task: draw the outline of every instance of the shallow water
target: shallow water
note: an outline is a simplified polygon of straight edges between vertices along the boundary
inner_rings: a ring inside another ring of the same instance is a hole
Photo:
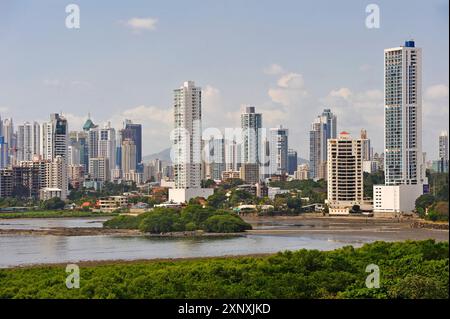
[[[112,217],[87,217],[83,218],[34,218],[12,219],[0,219],[0,229],[14,229],[37,230],[43,230],[53,228],[66,227],[64,228],[87,227],[102,227],[103,223],[104,222]]]
[[[247,235],[242,237],[220,238],[170,238],[166,239],[145,237],[90,236],[0,236],[0,268],[43,263],[61,263],[94,260],[122,260],[198,257],[271,253],[286,250],[295,250],[303,248],[309,249],[330,250],[347,245],[359,246],[364,243],[374,240],[370,238],[346,238],[341,236],[319,235],[299,236]]]

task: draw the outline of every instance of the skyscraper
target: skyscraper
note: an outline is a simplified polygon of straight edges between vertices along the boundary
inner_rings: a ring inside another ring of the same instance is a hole
[[[361,141],[362,139],[362,149],[363,161],[371,161],[372,159],[372,150],[370,140],[368,137],[367,132],[365,129],[361,129],[360,136]]]
[[[334,138],[332,139],[337,138],[337,120],[336,116],[332,113],[330,109],[325,109],[322,113],[321,118],[322,122],[325,123],[326,127],[326,137],[327,139]]]
[[[136,145],[135,145],[133,140],[129,139],[125,139],[122,143],[122,161],[121,159],[122,165],[122,174],[124,175],[136,171]]]
[[[386,185],[412,185],[425,184],[425,164],[423,160],[422,145],[422,49],[415,47],[414,41],[406,41],[404,46],[384,50],[385,80],[385,166]]]
[[[288,152],[288,168],[287,170],[289,175],[293,175],[297,169],[298,163],[298,156],[297,151],[293,150],[294,149],[289,149]]]
[[[223,138],[215,138],[213,135],[206,143],[205,165],[209,166],[208,167],[208,178],[215,180],[220,180],[222,173],[225,169],[225,144]]]
[[[449,144],[448,135],[447,131],[442,131],[439,137],[439,157],[437,165],[437,171],[441,173],[448,172],[449,168],[448,151]]]
[[[337,123],[337,119],[330,109],[326,109],[312,122],[310,133],[310,167],[311,171],[310,177],[314,179],[326,179],[327,144],[328,139],[332,138],[336,138]]]
[[[83,130],[84,131],[73,131],[69,133],[69,164],[80,164],[84,167],[84,172],[88,172],[89,160],[89,152],[88,139],[88,135],[87,131]],[[71,150],[71,146],[75,148],[75,153],[79,152],[75,155]],[[79,158],[75,158],[78,154]]]
[[[124,124],[124,128],[121,133],[122,140],[127,139],[129,139],[133,141],[136,146],[136,168],[141,168],[142,156],[142,125],[140,124],[135,124],[130,121],[132,120],[125,120]]]
[[[12,118],[7,118],[2,121],[2,132],[0,133],[3,137],[3,145],[7,148],[5,152],[7,158],[6,160],[8,164],[11,163],[13,158],[15,154],[15,138],[13,120]]]
[[[41,129],[41,153],[44,159],[51,160],[59,156],[67,160],[68,146],[68,124],[66,119],[61,115],[55,113],[50,115],[50,121],[42,124]]]
[[[384,85],[385,139],[385,163],[384,167],[385,173],[385,185],[374,185],[374,213],[408,213],[415,209],[415,201],[425,190],[424,185],[428,183],[425,173],[425,157],[422,151],[422,49],[416,47],[414,41],[406,41],[404,46],[397,47],[384,50]]]
[[[187,81],[179,88],[174,90],[174,129],[171,135],[171,139],[173,143],[172,152],[172,158],[174,170],[175,189],[169,189],[169,199],[175,202],[186,202],[191,198],[199,196],[206,197],[212,194],[212,189],[201,189],[201,167],[202,163],[201,148],[202,130],[201,119],[202,115],[201,108],[201,87],[196,87],[194,81]]]
[[[23,125],[19,125],[17,129],[17,150],[16,155],[17,161],[31,161],[35,155],[40,155],[40,125],[36,122],[31,123],[26,121]]]
[[[68,192],[68,134],[68,122],[63,116],[56,113],[50,114],[50,121],[46,122],[41,125],[41,152],[43,159],[48,161],[47,170],[47,188],[40,194],[46,198],[49,196],[60,196],[62,200],[66,199]]]
[[[4,136],[0,136],[0,169],[7,167],[9,164],[9,147],[7,143],[5,141]]]
[[[439,159],[441,160],[448,161],[448,150],[449,144],[448,135],[447,131],[442,131],[439,137]]]
[[[278,128],[274,128],[270,129],[270,142],[269,146],[270,162],[270,171],[271,175],[282,175],[286,174],[288,166],[288,129],[284,128],[280,125]]]
[[[261,141],[260,130],[262,127],[262,114],[255,112],[255,106],[247,106],[244,113],[241,114],[242,141],[241,150],[241,163],[253,163],[260,164],[260,151]]]
[[[116,138],[115,129],[111,127],[110,123],[107,123],[103,128],[99,129],[98,144],[98,157],[103,157],[108,159],[109,167],[110,169],[114,168],[114,164],[116,161]]]

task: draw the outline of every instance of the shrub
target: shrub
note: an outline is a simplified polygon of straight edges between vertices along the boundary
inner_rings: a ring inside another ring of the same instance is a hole
[[[208,218],[204,224],[203,229],[208,232],[223,233],[241,232],[246,230],[251,229],[251,225],[243,221],[240,217],[233,215],[216,215]]]

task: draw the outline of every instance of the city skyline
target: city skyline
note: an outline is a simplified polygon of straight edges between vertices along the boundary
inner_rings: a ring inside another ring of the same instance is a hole
[[[184,80],[194,80],[203,90],[204,127],[238,127],[242,104],[254,105],[264,118],[264,127],[288,127],[290,147],[298,151],[299,157],[308,158],[309,141],[307,132],[314,117],[325,108],[330,108],[339,118],[338,131],[345,130],[356,136],[362,127],[368,131],[375,153],[383,150],[383,49],[395,46],[412,37],[424,50],[423,102],[424,149],[429,160],[438,158],[438,142],[436,138],[440,131],[448,129],[448,31],[442,32],[443,25],[448,25],[448,17],[443,13],[449,5],[443,1],[420,4],[380,2],[381,28],[377,30],[364,28],[365,4],[354,2],[339,4],[323,1],[316,4],[298,4],[287,0],[275,10],[270,10],[274,5],[267,2],[258,3],[260,7],[233,2],[197,6],[205,16],[201,18],[203,25],[210,25],[207,31],[191,25],[189,19],[197,15],[186,7],[187,18],[166,10],[163,4],[150,5],[142,3],[132,9],[123,10],[119,3],[110,4],[110,13],[96,21],[101,5],[79,1],[82,19],[80,31],[65,30],[63,5],[53,3],[45,6],[45,12],[36,4],[28,3],[32,10],[18,12],[22,4],[2,2],[0,13],[0,26],[12,33],[0,33],[4,40],[0,46],[6,57],[0,64],[0,85],[5,89],[0,96],[0,114],[2,118],[13,117],[16,125],[27,120],[45,121],[49,113],[62,113],[68,120],[70,130],[78,130],[92,111],[94,123],[110,122],[118,128],[125,117],[143,125],[143,156],[170,147],[169,133],[172,125],[171,90]],[[136,16],[154,18],[154,30],[125,23]],[[324,18],[311,24],[318,28],[313,37],[304,33],[303,23],[311,23],[309,15],[320,12]],[[188,32],[195,31],[199,39],[190,43],[174,32],[181,26]],[[241,27],[242,40],[229,35],[238,30],[225,27],[233,22]],[[401,25],[395,21],[399,6],[402,13],[412,18]],[[39,21],[37,29],[19,25],[19,21]],[[183,48],[187,60],[180,63],[173,54]],[[255,19],[250,25],[242,23],[251,10]],[[349,22],[342,24],[342,16],[332,16],[333,8],[347,17]],[[33,52],[35,58],[27,60],[25,52]],[[229,12],[228,21],[216,15]],[[30,50],[40,40],[40,51]],[[37,20],[37,16],[46,16],[46,22]],[[91,46],[102,35],[103,42]],[[272,12],[271,20],[263,11]],[[207,51],[204,39],[211,43]],[[333,37],[334,32],[347,36]],[[253,46],[244,45],[250,40]]]

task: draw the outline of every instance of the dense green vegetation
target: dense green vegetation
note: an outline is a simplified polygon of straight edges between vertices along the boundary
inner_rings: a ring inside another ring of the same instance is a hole
[[[265,257],[206,258],[193,260],[136,262],[123,264],[115,264],[80,267],[80,289],[67,289],[65,283],[67,274],[64,266],[42,266],[30,268],[0,269],[0,298],[449,298],[449,251],[448,242],[440,243],[428,240],[419,242],[399,242],[395,243],[377,242],[355,249],[350,246],[333,251],[301,250],[293,252],[288,251]],[[369,264],[378,265],[380,270],[380,288],[367,288],[365,282],[369,273],[364,271]]]
[[[238,215],[226,210],[218,210],[211,208],[204,208],[199,205],[191,204],[180,210],[165,208],[156,208],[149,212],[144,213],[137,216],[118,216],[104,223],[104,227],[108,228],[125,229],[138,229],[143,232],[156,233],[161,233],[187,231],[202,230],[209,232],[222,233],[241,232],[251,228],[251,226],[242,220]]]
[[[428,220],[437,221],[448,221],[449,211],[449,198],[448,177],[448,173],[432,173],[427,170],[427,176],[429,181],[430,189],[430,193],[422,195],[418,198],[416,200],[415,204],[416,210],[420,217]]]
[[[279,187],[282,189],[292,190],[296,190],[300,191],[302,197],[309,197],[311,203],[324,203],[327,196],[327,184],[325,180],[313,181],[315,180],[293,180],[291,181],[283,181],[271,182],[270,185],[272,187]]]
[[[364,198],[373,198],[373,186],[376,185],[381,185],[385,183],[385,180],[384,171],[381,170],[371,174],[366,172],[364,172],[363,177],[363,194]]]
[[[85,211],[73,211],[69,210],[61,211],[57,210],[43,211],[40,210],[38,211],[14,212],[0,213],[0,219],[26,218],[47,218],[70,217],[101,217],[117,215],[117,213],[105,213]]]

